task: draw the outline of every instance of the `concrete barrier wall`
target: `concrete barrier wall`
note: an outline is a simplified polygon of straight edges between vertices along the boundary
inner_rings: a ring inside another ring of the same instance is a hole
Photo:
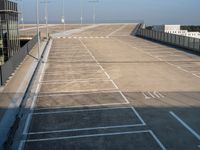
[[[136,35],[140,37],[146,38],[148,39],[157,41],[171,45],[176,46],[183,48],[185,48],[194,51],[198,53],[200,53],[200,39],[194,38],[178,35],[163,32],[155,31],[141,28],[137,30]]]
[[[11,57],[6,63],[1,66],[0,67],[0,85],[1,85],[5,84],[8,79],[14,71],[24,59],[26,56],[31,50],[38,41],[38,35],[35,35],[32,40],[31,40],[25,45],[21,48],[20,49],[17,53],[13,54],[15,55]]]

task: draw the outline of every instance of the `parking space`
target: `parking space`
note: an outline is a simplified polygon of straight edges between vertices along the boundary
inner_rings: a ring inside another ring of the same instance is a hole
[[[91,92],[92,91],[85,93],[78,92],[80,93],[57,94],[51,94],[38,96],[36,103],[35,110],[39,111],[40,112],[43,110],[62,108],[83,107],[104,106],[125,104],[127,104],[127,101],[125,101],[121,94],[117,91]]]
[[[67,36],[54,38],[48,57],[44,62],[43,70],[38,77],[36,84],[37,90],[31,102],[32,112],[27,116],[19,146],[19,149],[35,150],[52,149],[103,150],[130,150],[135,149],[140,150],[165,150],[167,149],[198,150],[200,129],[198,116],[200,104],[200,81],[198,77],[200,61],[200,57],[179,50],[146,40],[135,37],[129,36],[135,27],[135,24],[121,24],[109,25],[108,24],[95,26],[84,31]]]
[[[91,130],[105,128],[129,127],[134,126],[140,126],[145,125],[143,121],[138,118],[133,108],[125,107],[117,108],[119,107],[113,108],[114,107],[108,108],[110,107],[106,108],[85,109],[71,110],[66,110],[51,112],[45,112],[33,113],[32,118],[31,125],[29,128],[28,134],[40,134],[42,133],[61,132],[61,131],[66,132],[74,131]],[[57,125],[53,124],[53,122],[57,122]],[[79,123],[76,123],[78,119]]]
[[[62,147],[62,149],[70,150],[73,149],[102,150],[102,149],[129,150],[135,149],[142,150],[163,150],[165,149],[161,143],[156,140],[158,139],[154,137],[156,136],[151,132],[153,131],[133,131],[131,132],[108,133],[104,134],[88,135],[81,136],[65,137],[61,138],[37,141],[28,141],[26,147],[25,147],[27,150],[44,149],[44,150],[49,149],[57,149],[58,147]],[[146,141],[145,143],[144,145],[144,141]]]

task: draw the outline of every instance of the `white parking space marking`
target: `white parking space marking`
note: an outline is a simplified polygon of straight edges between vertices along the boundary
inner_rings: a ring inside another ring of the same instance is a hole
[[[193,75],[197,77],[198,78],[200,78],[200,76],[196,74],[193,73]]]
[[[128,103],[126,102],[122,103],[124,102],[120,103],[112,103],[98,104],[84,105],[77,105],[73,106],[61,107],[53,107],[53,109],[63,109],[76,108],[89,107],[93,107],[108,106],[116,106],[125,105]],[[45,110],[49,110],[49,108],[35,108],[34,110],[38,111]]]
[[[68,39],[73,39],[71,38],[78,39],[106,39],[111,38],[109,37],[105,36],[107,37],[103,36],[96,36],[92,37],[94,36],[88,36],[90,37],[83,36],[85,37],[68,37]]]
[[[94,60],[99,66],[106,75],[108,78],[108,79],[112,79],[111,78],[109,75],[97,60],[91,52],[83,42],[83,41],[80,40],[80,41],[85,48]],[[120,91],[120,93],[125,100],[126,101],[128,102],[126,103],[130,103],[123,93]],[[120,90],[113,80],[111,80],[111,81],[115,87],[116,89]]]
[[[63,79],[62,83],[67,83],[65,84],[72,83],[78,83],[91,82],[96,82],[100,81],[105,82],[103,81],[107,82],[111,82],[112,84],[112,80],[108,79],[97,80],[95,79],[91,80],[87,80],[83,79],[85,80],[72,80],[64,81]],[[59,80],[59,82],[43,82],[41,81],[38,83],[43,85],[50,84],[54,84],[52,85],[56,84],[54,85],[58,84],[61,84]]]
[[[46,112],[36,112],[32,114],[34,115],[41,115],[56,114],[64,113],[77,112],[83,112],[98,111],[109,110],[113,110],[128,109],[133,109],[130,107],[124,106],[126,107],[122,107],[108,108],[100,108],[92,109],[94,108],[85,109],[71,110],[58,111],[60,110],[56,111]]]
[[[56,73],[52,71],[47,71],[43,74],[48,75],[58,75],[58,73],[61,74],[69,74],[67,75],[74,74],[80,74],[86,71],[56,71]],[[87,71],[87,73],[91,73],[92,74],[97,73],[101,73],[100,70],[99,68],[99,70],[89,71]]]
[[[142,131],[138,131],[122,132],[109,133],[99,134],[83,135],[74,136],[62,137],[51,138],[41,139],[35,139],[25,140],[21,141],[21,143],[32,142],[50,141],[64,140],[71,139],[87,138],[92,137],[97,137],[110,136],[125,135],[136,134],[149,133],[156,142],[159,145],[162,150],[166,150],[166,148],[164,146],[156,136],[151,130],[140,130]],[[20,148],[19,150],[21,150]]]
[[[149,99],[153,98],[154,99],[158,98],[158,99],[166,97],[164,95],[159,92],[155,91],[152,92],[142,92],[142,93],[145,98],[145,99]]]
[[[42,95],[38,95],[38,97],[43,97],[52,96],[50,97],[57,96],[62,96],[73,95],[71,96],[75,95],[79,95],[92,94],[99,94],[103,93],[101,94],[106,93],[117,93],[120,91],[116,90],[112,90],[114,91],[103,91],[97,92],[99,91],[95,92],[89,92],[75,93],[60,93],[54,94]]]
[[[83,42],[83,41],[80,40],[80,41],[85,48],[89,53],[95,61],[97,63],[107,76],[109,80],[110,79],[111,79],[110,75],[108,74],[98,61],[94,56],[92,53]],[[111,80],[111,81],[115,87],[115,88],[119,90],[121,95],[128,104],[131,103],[129,101],[119,88],[113,80]],[[146,124],[142,118],[135,109],[134,107],[132,108],[133,110],[143,123]]]
[[[122,26],[108,34],[107,37],[109,37],[113,35],[115,33],[121,30],[127,26],[125,25]]]
[[[131,125],[126,125],[112,126],[99,127],[89,128],[72,129],[60,130],[52,131],[38,132],[33,132],[27,133],[27,135],[31,135],[42,134],[49,134],[56,133],[71,132],[84,131],[88,130],[87,131],[93,130],[108,129],[122,128],[135,127],[144,126],[141,124],[135,124]]]
[[[124,43],[128,45],[130,47],[138,50],[156,59],[160,61],[166,62],[165,63],[175,67],[180,70],[184,72],[189,73],[194,76],[200,79],[200,76],[199,76],[195,74],[193,74],[187,70],[186,70],[181,67],[177,65],[175,65],[166,60],[163,60],[163,59],[152,54],[150,53],[152,52],[146,52],[145,50],[141,50],[140,48],[132,46],[133,45],[129,44],[128,43],[123,41],[119,39],[114,39],[116,40],[120,42],[120,43]],[[162,48],[161,46],[160,48]]]
[[[179,117],[173,112],[171,110],[169,113],[180,123],[191,133],[200,141],[200,135],[196,132],[187,124]]]
[[[136,115],[137,117],[140,121],[140,123],[134,123],[122,125],[105,126],[99,127],[83,128],[73,129],[59,130],[51,131],[47,131],[41,132],[43,131],[35,132],[27,132],[24,134],[46,134],[53,133],[70,132],[80,131],[91,130],[107,129],[116,128],[125,128],[130,127],[143,126],[147,125],[140,119],[142,118],[138,117],[134,110],[133,107],[117,107],[115,108],[105,108],[89,109],[72,110],[60,111],[42,112],[30,114],[31,115],[42,115],[57,114],[68,113],[81,112],[85,113],[83,112],[93,112],[97,111],[112,110],[118,110],[116,111],[123,109],[129,109],[133,111],[133,115]],[[134,117],[133,120],[135,120]]]
[[[61,91],[56,91],[56,93],[73,93],[82,92],[80,93],[85,92],[95,92],[108,91],[112,91],[117,89],[115,88],[110,88],[106,89],[107,88],[103,89],[90,89],[86,90],[88,89],[82,90],[73,90],[63,91],[65,92]],[[50,94],[53,92],[40,92],[40,94]]]
[[[83,79],[79,78],[81,79],[74,79],[66,80],[68,79],[64,80],[44,80],[38,83],[41,84],[46,84],[50,83],[48,84],[57,83],[63,83],[64,81],[64,83],[79,82],[89,82],[94,80],[94,81],[98,80],[96,81],[105,81],[105,79],[103,78],[89,78]]]

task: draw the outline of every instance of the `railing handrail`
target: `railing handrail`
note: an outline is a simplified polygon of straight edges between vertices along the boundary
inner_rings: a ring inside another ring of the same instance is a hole
[[[15,53],[12,57],[10,57],[8,61],[7,61],[2,65],[0,65],[0,85],[3,85],[14,71],[19,64],[23,61],[26,56],[38,41],[38,35],[35,35],[33,38],[22,47],[21,47],[19,51]]]
[[[144,29],[140,28],[139,30],[138,28],[136,35],[141,37],[157,41],[168,44],[176,46],[183,48],[184,48],[200,53],[200,39],[193,37],[189,37],[181,35],[174,34],[170,33],[163,32],[161,31],[157,31],[146,29]]]

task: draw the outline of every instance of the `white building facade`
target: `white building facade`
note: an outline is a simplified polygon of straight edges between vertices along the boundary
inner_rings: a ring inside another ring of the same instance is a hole
[[[198,32],[189,32],[186,30],[181,30],[181,25],[156,25],[158,26],[153,26],[153,30],[156,31],[164,32],[173,34],[185,36],[189,37],[198,38],[200,39],[200,33]]]

